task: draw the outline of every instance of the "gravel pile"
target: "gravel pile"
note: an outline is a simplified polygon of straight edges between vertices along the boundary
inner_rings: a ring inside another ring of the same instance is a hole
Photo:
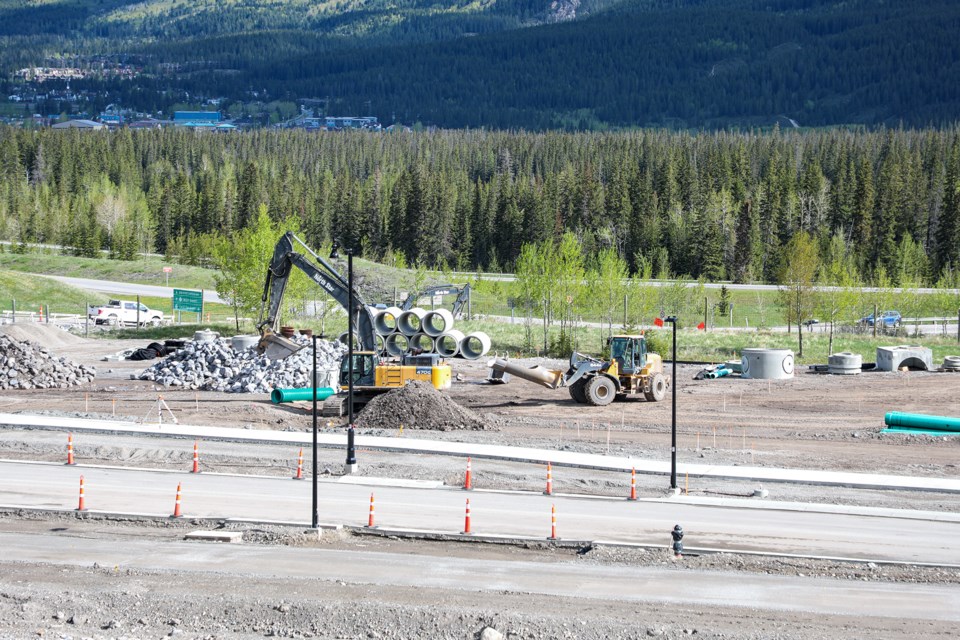
[[[54,356],[47,347],[31,341],[20,341],[3,334],[0,338],[0,389],[39,389],[66,388],[90,382],[97,376],[95,367],[77,364],[67,358]]]
[[[285,359],[273,360],[258,354],[255,347],[236,352],[226,338],[200,342],[194,341],[188,342],[178,351],[140,373],[137,377],[142,380],[149,380],[167,386],[234,393],[268,393],[275,388],[306,388],[312,386],[311,379],[313,367],[312,356],[313,351],[309,339],[299,336],[293,340],[306,347]],[[326,371],[338,369],[340,360],[348,347],[338,342],[317,341],[317,371]]]
[[[455,401],[434,388],[431,384],[424,381],[415,380],[402,387],[381,395],[371,400],[358,415],[355,426],[363,428],[396,428],[400,423],[406,428],[436,430],[444,431],[461,429],[472,430],[482,430],[496,428],[491,423],[475,413],[458,405]]]

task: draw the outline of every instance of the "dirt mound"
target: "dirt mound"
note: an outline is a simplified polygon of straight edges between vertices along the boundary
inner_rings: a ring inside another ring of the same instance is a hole
[[[447,431],[460,429],[471,430],[493,429],[495,427],[475,413],[463,407],[425,381],[413,381],[403,387],[379,396],[370,401],[357,417],[355,426],[363,428],[397,428],[401,423],[405,428]]]
[[[0,335],[5,335],[13,340],[24,342],[33,342],[48,348],[54,348],[65,347],[86,342],[84,338],[72,334],[55,326],[42,323],[14,323],[0,326]]]

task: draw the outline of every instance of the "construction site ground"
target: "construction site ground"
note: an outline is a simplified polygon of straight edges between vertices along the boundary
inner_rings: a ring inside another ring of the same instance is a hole
[[[133,575],[130,588],[110,589],[111,571],[20,565],[4,560],[1,572],[8,576],[0,606],[5,621],[0,637],[50,636],[55,637],[159,637],[177,630],[178,621],[214,608],[210,625],[183,637],[247,637],[243,634],[300,637],[473,637],[487,623],[510,637],[724,637],[728,638],[927,637],[948,636],[949,625],[932,621],[921,628],[885,619],[851,619],[717,607],[632,606],[625,619],[616,602],[579,603],[580,613],[572,613],[568,602],[504,594],[489,597],[482,605],[464,603],[462,594],[441,594],[424,607],[415,593],[397,589],[373,593],[360,587],[324,585],[321,590],[339,592],[312,608],[283,592],[282,584],[264,580],[256,593],[245,593],[240,576],[193,582],[180,598],[192,602],[175,616],[177,594],[166,592],[163,576]],[[689,462],[947,477],[958,476],[960,438],[881,434],[884,412],[895,411],[960,416],[960,374],[912,371],[835,376],[799,372],[792,380],[773,381],[740,379],[692,380],[700,366],[678,367],[678,460]],[[400,412],[391,423],[360,429],[373,435],[479,442],[669,460],[671,403],[630,400],[601,408],[575,404],[565,389],[549,390],[516,378],[504,385],[488,384],[486,360],[470,361],[452,360],[455,381],[446,396],[482,417],[488,429],[439,429],[404,423]],[[3,391],[0,395],[0,412],[155,421],[160,396],[180,423],[308,432],[313,424],[308,404],[274,405],[267,396],[164,388],[131,378],[151,362],[103,361],[104,357],[148,341],[63,340],[36,334],[55,354],[97,366],[97,379],[90,385],[58,390]],[[192,442],[87,434],[75,443],[78,458],[91,464],[167,468],[190,465]],[[766,487],[770,499],[958,512],[960,495],[866,490],[780,483]],[[288,447],[211,441],[203,444],[203,465],[209,471],[286,475],[296,466]],[[437,480],[453,485],[463,482],[463,459],[360,450],[358,457],[361,475]],[[690,562],[675,570],[780,573],[862,580],[864,570],[822,561],[760,561],[725,555]],[[322,541],[336,548],[378,544],[425,554],[478,553],[546,561],[591,561],[548,549],[487,548],[464,551],[464,544],[448,547],[340,536]],[[0,458],[57,461],[64,456],[63,433],[1,429]],[[537,491],[542,486],[543,470],[537,465],[474,460],[474,486]],[[626,486],[622,474],[576,469],[554,469],[556,491],[619,496]],[[384,602],[391,613],[380,622],[296,630],[278,612],[282,602],[301,602],[293,609],[332,620],[365,615]],[[748,497],[757,487],[744,482],[682,478],[679,485],[691,495]],[[111,520],[86,525],[97,536],[179,535],[166,526]],[[884,577],[867,573],[866,579],[956,583],[954,570],[903,568]],[[664,553],[604,551],[591,556],[597,562],[673,566]],[[40,527],[56,527],[58,516],[8,516],[0,517],[0,530]],[[337,475],[342,471],[343,450],[320,450],[319,473]],[[668,484],[663,475],[637,477],[640,496],[663,496]],[[100,613],[78,615],[81,584],[94,588]],[[252,541],[281,544],[303,544],[291,531],[278,531]],[[463,627],[448,634],[434,630],[438,619]],[[93,625],[73,630],[66,618],[77,615]],[[152,588],[161,594],[148,605],[137,594]],[[521,362],[565,369],[566,362],[537,360]],[[210,605],[211,589],[224,589],[231,594]],[[578,628],[580,618],[589,621],[591,632]],[[24,621],[11,628],[11,611]],[[321,419],[322,430],[339,428]],[[678,614],[694,621],[677,623]]]

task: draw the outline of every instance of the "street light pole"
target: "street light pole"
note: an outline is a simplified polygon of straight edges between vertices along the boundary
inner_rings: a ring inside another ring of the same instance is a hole
[[[352,249],[347,249],[348,265],[348,394],[348,410],[347,452],[344,473],[355,473],[357,468],[354,433],[353,394],[354,376],[354,360],[353,355],[354,339],[353,324],[354,320],[353,273],[352,259],[353,255]]]
[[[677,410],[677,357],[676,326],[677,320],[676,316],[670,316],[663,320],[672,324],[673,335],[672,336],[672,348],[673,370],[671,384],[672,406],[671,435],[671,477],[670,486],[672,490],[677,491],[677,464],[676,460],[677,450],[677,424],[676,420]]]
[[[354,360],[353,353],[354,339],[353,324],[354,320],[353,271],[352,261],[353,255],[353,250],[344,248],[348,259],[348,303],[347,308],[348,330],[347,398],[348,414],[347,451],[344,473],[349,474],[357,471],[357,465],[354,432],[353,397],[354,375]],[[341,247],[339,240],[334,240],[330,255],[330,259],[339,259],[338,251]]]
[[[318,509],[318,466],[317,462],[318,452],[318,431],[317,392],[316,388],[317,378],[317,342],[318,336],[312,335],[313,349],[313,396],[312,415],[313,423],[312,452],[313,457],[312,482],[312,511],[311,528],[318,529],[319,518]]]

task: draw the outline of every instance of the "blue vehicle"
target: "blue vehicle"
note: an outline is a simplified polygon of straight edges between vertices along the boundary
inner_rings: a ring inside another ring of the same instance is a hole
[[[902,320],[901,314],[898,311],[893,310],[889,311],[885,311],[879,314],[879,320],[875,321],[873,313],[860,319],[860,324],[870,327],[874,326],[875,322],[879,322],[879,326],[887,328],[893,328],[901,326]]]

